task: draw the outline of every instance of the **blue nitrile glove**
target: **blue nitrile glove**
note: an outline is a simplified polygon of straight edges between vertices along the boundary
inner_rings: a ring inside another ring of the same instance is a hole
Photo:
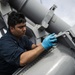
[[[55,43],[53,43],[57,41],[57,40],[55,36],[55,33],[51,34],[44,39],[42,43],[43,48],[46,50],[53,46],[55,46]]]

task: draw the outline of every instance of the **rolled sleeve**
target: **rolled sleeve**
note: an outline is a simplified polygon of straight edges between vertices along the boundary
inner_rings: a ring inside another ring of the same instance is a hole
[[[26,49],[28,50],[32,49],[32,43],[33,45],[32,41],[31,41],[25,36],[23,40],[24,40],[26,45]]]

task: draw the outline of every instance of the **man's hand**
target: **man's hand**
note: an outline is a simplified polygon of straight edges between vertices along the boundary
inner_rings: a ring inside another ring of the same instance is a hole
[[[42,43],[43,48],[46,50],[53,46],[55,46],[55,43],[53,43],[57,41],[57,40],[55,36],[55,33],[51,34],[44,39]]]

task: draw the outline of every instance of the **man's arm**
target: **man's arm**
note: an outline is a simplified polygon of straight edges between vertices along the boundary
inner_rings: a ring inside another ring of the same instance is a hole
[[[36,46],[36,44],[32,44],[32,49],[33,49],[41,45],[41,43],[37,44]]]
[[[33,43],[31,48],[33,49],[37,47],[38,46],[34,44]]]
[[[44,47],[43,49],[42,45],[39,46],[33,49],[23,53],[20,55],[20,66],[23,66],[32,61],[41,54],[44,50]],[[37,45],[32,45],[35,46]]]
[[[20,66],[23,66],[32,61],[37,57],[45,50],[47,50],[51,47],[55,45],[55,43],[53,42],[57,41],[56,37],[54,35],[56,34],[52,34],[48,36],[43,40],[43,42],[41,44],[37,45],[37,46],[33,44],[32,47],[33,49],[23,53],[20,55]],[[34,49],[34,47],[35,47],[35,48]]]

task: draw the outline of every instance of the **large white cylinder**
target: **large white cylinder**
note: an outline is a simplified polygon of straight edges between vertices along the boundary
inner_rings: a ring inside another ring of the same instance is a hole
[[[9,3],[11,6],[12,7],[18,11],[22,12],[22,13],[32,21],[37,24],[40,24],[47,14],[48,14],[49,10],[46,8],[40,3],[36,0],[9,0]],[[71,27],[62,20],[54,14],[53,15],[52,17],[51,15],[51,19],[50,19],[48,28],[46,30],[47,32],[52,33],[59,33],[60,31],[64,31],[70,28]]]

